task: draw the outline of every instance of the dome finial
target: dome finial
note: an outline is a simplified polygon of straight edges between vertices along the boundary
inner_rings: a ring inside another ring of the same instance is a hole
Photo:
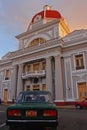
[[[51,10],[51,6],[47,5],[46,4],[43,8],[44,12],[46,10]]]

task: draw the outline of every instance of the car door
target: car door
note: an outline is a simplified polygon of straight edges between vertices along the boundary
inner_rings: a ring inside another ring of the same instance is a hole
[[[87,107],[87,100],[84,100],[83,103],[83,107]]]

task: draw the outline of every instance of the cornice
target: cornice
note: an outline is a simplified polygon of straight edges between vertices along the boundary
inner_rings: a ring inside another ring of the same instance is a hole
[[[56,47],[63,47],[63,42],[60,38],[59,40],[57,39],[52,39],[50,40],[46,43],[40,44],[42,45],[37,45],[34,47],[27,48],[19,50],[15,52],[11,55],[10,59],[14,59],[17,58],[31,54],[32,54],[43,51],[49,49]]]
[[[27,31],[16,36],[14,36],[18,39],[23,38],[25,36],[29,35],[29,34],[37,32],[38,30],[45,29],[46,27],[46,29],[53,25],[58,23],[59,21],[59,19],[57,19],[52,21],[51,21],[45,24],[42,24],[42,25],[35,28],[31,30],[27,30]]]
[[[11,63],[12,63],[12,61],[7,59],[8,60],[0,60],[0,65]]]

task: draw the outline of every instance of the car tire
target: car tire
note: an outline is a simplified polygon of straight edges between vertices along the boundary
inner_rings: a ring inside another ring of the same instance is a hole
[[[76,106],[77,109],[81,109],[82,108],[79,104],[77,105]]]

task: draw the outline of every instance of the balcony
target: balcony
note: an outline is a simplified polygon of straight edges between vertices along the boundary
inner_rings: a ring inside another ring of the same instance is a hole
[[[35,70],[37,71],[32,71],[23,73],[22,75],[22,79],[32,78],[37,77],[45,77],[46,73],[46,70],[41,70],[39,71]]]

